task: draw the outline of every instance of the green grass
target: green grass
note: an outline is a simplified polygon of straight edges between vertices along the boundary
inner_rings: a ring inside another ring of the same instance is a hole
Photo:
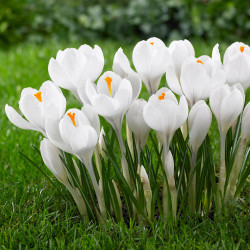
[[[155,222],[151,228],[133,224],[127,225],[123,223],[115,224],[110,221],[106,223],[103,229],[96,224],[86,224],[81,220],[75,207],[69,200],[65,201],[58,191],[48,182],[42,174],[19,155],[19,150],[42,166],[45,171],[51,175],[43,164],[41,158],[32,150],[31,145],[39,147],[42,136],[35,132],[25,131],[15,127],[8,121],[3,108],[6,103],[18,109],[18,102],[21,91],[24,87],[38,88],[44,81],[50,79],[47,71],[49,59],[56,55],[57,50],[69,47],[78,47],[82,43],[68,44],[49,41],[43,45],[24,44],[6,51],[0,51],[0,127],[1,131],[0,136],[0,248],[6,249],[29,248],[104,248],[108,249],[129,248],[151,249],[160,247],[175,248],[215,249],[220,248],[228,249],[237,248],[244,249],[249,248],[248,242],[249,228],[248,210],[246,200],[232,205],[225,216],[205,217],[191,219],[184,218],[176,224],[168,224],[162,221]],[[97,44],[102,47],[105,58],[105,70],[111,70],[112,62],[115,51],[122,45],[111,41],[98,41]],[[215,159],[219,160],[219,139],[217,127],[214,119],[210,132],[215,154]],[[200,41],[193,41],[196,51],[196,55],[207,54],[211,55],[212,48],[215,43],[210,44]],[[80,104],[65,90],[69,107],[76,107],[80,108]],[[126,44],[122,47],[130,60],[134,44]],[[141,96],[147,99],[148,95],[144,87]],[[228,45],[222,43],[222,52]],[[248,101],[250,96],[248,91]]]

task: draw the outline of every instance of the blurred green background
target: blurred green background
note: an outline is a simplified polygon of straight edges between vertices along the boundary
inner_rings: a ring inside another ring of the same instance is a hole
[[[170,0],[168,1],[160,0],[52,0],[0,0],[0,46],[7,46],[25,41],[42,43],[49,39],[69,41],[76,41],[80,39],[87,41],[92,41],[97,39],[108,38],[125,42],[155,36],[167,40],[199,37],[206,40],[210,39],[224,41],[229,43],[238,40],[245,40],[250,31],[250,14],[249,1],[241,0]]]

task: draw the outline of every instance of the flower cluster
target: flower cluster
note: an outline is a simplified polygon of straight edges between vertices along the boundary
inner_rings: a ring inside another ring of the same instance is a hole
[[[96,219],[103,223],[109,217],[114,216],[119,222],[124,216],[124,208],[131,219],[135,217],[140,221],[152,221],[157,209],[162,216],[174,218],[181,213],[186,202],[190,214],[218,209],[230,198],[236,198],[249,170],[246,165],[248,153],[247,145],[250,140],[250,104],[245,105],[245,92],[250,85],[250,47],[237,41],[227,48],[222,64],[218,43],[212,49],[212,57],[205,55],[196,58],[192,44],[186,40],[174,41],[167,47],[164,42],[157,38],[151,38],[136,44],[132,56],[135,71],[121,48],[115,53],[112,71],[102,73],[104,65],[104,56],[100,47],[96,45],[92,48],[86,44],[77,49],[71,48],[58,52],[55,59],[51,58],[48,69],[52,81],[45,81],[39,90],[28,88],[23,89],[19,103],[19,108],[23,117],[13,108],[6,104],[5,110],[9,119],[14,125],[23,129],[38,131],[44,135],[40,148],[42,158],[45,164],[59,181],[65,186],[72,196],[82,217],[86,219]],[[213,113],[216,118],[220,135],[220,167],[216,169],[208,133],[212,121]],[[69,90],[82,103],[82,109],[70,109],[66,111],[66,100],[60,88]],[[103,117],[113,127],[111,140],[100,126],[99,116]],[[148,101],[139,98],[143,82],[150,96]],[[114,134],[117,136],[121,157],[113,152]],[[121,131],[125,115],[126,121],[127,139],[124,143]],[[167,86],[159,89],[160,82]],[[165,73],[166,81],[162,80]]]

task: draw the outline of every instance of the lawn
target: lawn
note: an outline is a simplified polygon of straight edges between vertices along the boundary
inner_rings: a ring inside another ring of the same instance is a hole
[[[0,157],[1,161],[0,168],[0,248],[7,249],[28,248],[105,248],[109,249],[128,248],[152,249],[162,247],[169,248],[222,249],[248,249],[249,223],[247,201],[243,199],[232,205],[224,216],[188,218],[183,218],[178,223],[170,224],[163,221],[154,222],[151,228],[136,224],[132,222],[128,225],[124,223],[116,224],[109,221],[102,229],[95,223],[86,224],[80,218],[76,208],[70,201],[66,201],[42,174],[22,157],[19,152],[23,153],[42,166],[46,173],[52,176],[43,164],[41,159],[32,149],[32,145],[39,147],[42,136],[36,132],[26,131],[17,128],[8,121],[4,111],[4,105],[7,103],[17,109],[21,91],[25,87],[39,88],[42,83],[49,79],[48,70],[48,63],[50,58],[55,57],[57,50],[69,47],[79,47],[84,41],[71,44],[60,42],[49,41],[44,45],[35,45],[30,43],[24,44],[5,50],[0,50],[0,91],[1,95],[0,102]],[[116,42],[108,41],[98,41],[97,43],[103,50],[106,61],[104,71],[112,69],[113,56],[121,44]],[[197,56],[204,54],[210,55],[215,42],[207,43],[201,40],[193,41]],[[219,138],[216,123],[214,119],[210,133],[214,149],[216,150],[215,159],[219,160]],[[66,91],[64,91],[68,101],[67,107],[80,107],[80,103]],[[124,44],[123,49],[130,60],[134,44]],[[141,97],[148,99],[148,94],[143,86]],[[228,44],[222,43],[221,48],[223,53]],[[243,197],[247,195],[247,188],[245,188]],[[250,94],[248,90],[247,102],[250,98]],[[162,79],[162,87],[166,79]]]

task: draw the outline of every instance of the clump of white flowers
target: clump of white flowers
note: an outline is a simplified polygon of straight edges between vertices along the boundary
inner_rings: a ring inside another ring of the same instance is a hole
[[[221,210],[228,199],[237,199],[249,172],[250,167],[248,163],[250,134],[250,104],[245,103],[245,92],[250,86],[250,50],[247,44],[236,42],[227,48],[222,63],[218,43],[211,51],[212,56],[204,55],[196,57],[194,48],[188,40],[173,41],[168,48],[159,38],[152,38],[137,43],[133,50],[132,59],[136,72],[132,69],[129,60],[121,48],[115,53],[112,70],[102,73],[104,66],[104,56],[101,48],[96,45],[92,48],[83,44],[79,49],[71,48],[58,52],[55,59],[51,58],[48,69],[52,81],[45,81],[39,90],[28,88],[23,89],[19,103],[19,108],[23,117],[13,108],[6,104],[5,109],[7,117],[14,125],[23,129],[41,132],[44,137],[41,143],[40,150],[43,161],[59,182],[61,182],[72,196],[82,217],[87,220],[98,220],[101,224],[111,217],[120,222],[125,215],[145,223],[153,221],[156,215],[174,219],[182,213],[194,214]],[[216,138],[211,137],[209,130],[213,119],[217,121],[220,138],[220,165],[214,160],[210,140],[216,143]],[[66,100],[60,88],[66,89],[72,92],[82,105],[81,109],[72,108],[66,111]],[[143,82],[149,94],[147,100],[139,98]],[[122,127],[126,117],[127,137],[125,141],[122,132]],[[100,130],[99,116],[103,117],[110,126],[105,122]]]

